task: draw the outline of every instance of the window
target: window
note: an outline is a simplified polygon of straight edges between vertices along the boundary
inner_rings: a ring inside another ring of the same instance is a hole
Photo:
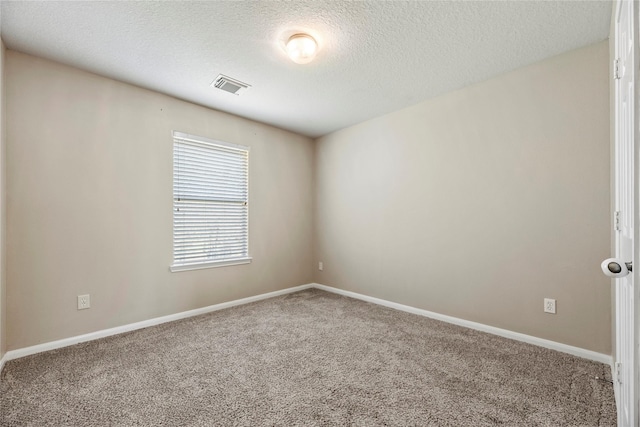
[[[176,271],[246,263],[251,261],[248,252],[248,147],[211,140],[174,131],[173,196],[173,263],[170,271]]]

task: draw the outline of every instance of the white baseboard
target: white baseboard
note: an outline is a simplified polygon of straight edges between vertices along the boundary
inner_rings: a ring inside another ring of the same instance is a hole
[[[612,365],[612,356],[532,336],[474,322],[372,297],[316,283],[312,283],[218,304],[134,323],[50,342],[14,350],[8,351],[0,361],[0,372],[7,361],[46,351],[52,350],[143,328],[208,313],[307,289],[314,288],[373,303],[379,305],[423,316],[504,337],[563,352],[587,359],[607,364]]]
[[[0,359],[0,376],[1,378],[2,371],[7,360],[6,354],[1,358]]]
[[[14,350],[8,351],[3,358],[1,363],[11,360],[43,352],[73,345],[84,342],[98,339],[164,323],[200,315],[236,306],[250,303],[282,295],[299,291],[311,288],[313,284],[307,284],[240,299],[191,310],[160,317],[107,329],[73,337],[63,339]]]
[[[608,355],[532,336],[475,322],[441,314],[405,305],[328,286],[314,283],[312,287],[334,293],[414,314],[488,333],[566,353],[612,366],[612,357]]]

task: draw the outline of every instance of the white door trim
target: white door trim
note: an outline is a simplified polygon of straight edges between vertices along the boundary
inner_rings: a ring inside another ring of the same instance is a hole
[[[614,64],[613,80],[614,96],[614,155],[613,159],[614,179],[614,210],[616,219],[614,233],[614,256],[625,262],[632,261],[634,268],[630,275],[614,279],[615,301],[615,311],[613,320],[615,344],[613,375],[615,396],[618,413],[618,427],[639,427],[639,369],[638,360],[640,337],[638,315],[640,279],[639,247],[640,241],[640,204],[640,174],[638,168],[640,164],[638,139],[640,135],[637,104],[638,94],[638,45],[638,2],[631,0],[616,0],[613,12]]]

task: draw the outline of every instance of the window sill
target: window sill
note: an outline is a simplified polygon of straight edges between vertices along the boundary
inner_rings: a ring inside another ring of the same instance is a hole
[[[252,259],[250,256],[245,258],[240,258],[229,260],[202,263],[181,265],[174,265],[170,266],[170,272],[176,272],[194,270],[213,268],[237,265],[247,264],[251,263]]]

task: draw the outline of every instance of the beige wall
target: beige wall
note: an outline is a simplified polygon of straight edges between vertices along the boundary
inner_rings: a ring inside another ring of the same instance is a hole
[[[0,351],[10,350],[314,281],[438,312],[605,353],[611,353],[610,284],[599,271],[599,262],[609,255],[609,165],[608,46],[605,42],[571,52],[321,138],[315,144],[307,138],[13,51],[0,64],[6,66],[6,130],[8,211],[6,299],[0,292]],[[172,129],[251,146],[251,265],[173,273],[167,271],[171,260],[171,134]],[[92,309],[76,311],[76,294],[91,293]],[[558,299],[558,315],[542,313],[543,297]],[[324,261],[324,272],[312,273],[318,260]]]
[[[609,187],[609,112],[608,43],[604,42],[580,49],[325,136],[316,142],[316,258],[324,262],[324,272],[316,271],[315,282],[608,354],[611,348],[610,281],[601,274],[598,264],[610,254]],[[544,297],[557,299],[557,315],[543,314]]]
[[[8,234],[7,346],[9,350],[312,282],[312,198],[313,140],[275,128],[202,107],[28,55],[7,50],[6,60],[7,96],[7,164]],[[250,146],[250,251],[252,264],[174,273],[168,272],[172,257],[172,130]],[[80,311],[76,310],[76,295],[90,293],[91,309]],[[231,96],[212,92],[210,96]]]

